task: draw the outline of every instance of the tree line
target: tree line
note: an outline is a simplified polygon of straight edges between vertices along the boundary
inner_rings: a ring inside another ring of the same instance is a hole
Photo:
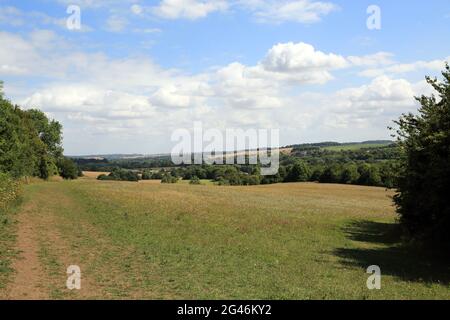
[[[349,184],[371,186],[378,186],[392,188],[395,186],[395,174],[397,166],[394,162],[368,163],[363,163],[357,164],[353,163],[339,164],[336,163],[329,166],[311,166],[305,161],[298,158],[293,161],[289,161],[289,164],[281,165],[277,174],[273,176],[262,176],[260,166],[256,165],[193,165],[168,168],[136,170],[132,170],[121,168],[114,168],[109,175],[102,174],[97,179],[102,180],[132,181],[147,180],[160,180],[164,183],[175,183],[179,180],[189,180],[196,184],[201,180],[211,180],[215,182],[219,185],[252,185],[297,182],[312,182]]]

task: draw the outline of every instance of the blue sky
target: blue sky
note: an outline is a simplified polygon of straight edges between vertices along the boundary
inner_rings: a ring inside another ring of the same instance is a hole
[[[10,1],[0,0],[0,79],[5,82],[5,93],[13,101],[27,107],[39,107],[64,125],[65,148],[67,154],[116,153],[154,153],[171,151],[170,135],[176,128],[192,128],[194,121],[202,121],[207,128],[280,128],[281,145],[326,140],[348,141],[389,138],[388,125],[403,112],[412,111],[417,107],[412,96],[431,92],[423,80],[425,74],[437,75],[450,55],[450,0],[419,1],[271,0],[165,0],[159,1],[71,0]],[[68,5],[78,5],[81,11],[81,30],[69,30],[66,25]],[[381,30],[369,30],[366,24],[369,5],[378,5],[381,15]]]

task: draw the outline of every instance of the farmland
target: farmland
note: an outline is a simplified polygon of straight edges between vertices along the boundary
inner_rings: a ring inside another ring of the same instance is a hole
[[[324,147],[325,150],[336,151],[346,151],[350,150],[351,151],[363,149],[379,148],[387,146],[391,144],[387,142],[388,143],[361,143],[349,144],[345,144],[334,146],[330,146]]]
[[[396,218],[391,199],[393,192],[383,188],[309,183],[292,183],[247,187],[224,187],[207,184],[195,186],[184,183],[165,185],[155,181],[142,181],[138,183],[95,180],[95,175],[90,174],[76,181],[34,182],[25,186],[23,202],[12,217],[17,222],[9,225],[8,234],[15,233],[14,241],[2,242],[2,259],[11,268],[1,268],[0,298],[39,299],[144,299],[234,299],[390,299],[449,298],[449,265],[430,258],[419,257],[417,253],[400,245],[394,222]],[[82,290],[69,291],[66,287],[66,268],[70,265],[79,265],[82,273]],[[366,286],[366,267],[379,264],[382,272],[382,289],[370,291]],[[17,252],[13,256],[4,252]]]

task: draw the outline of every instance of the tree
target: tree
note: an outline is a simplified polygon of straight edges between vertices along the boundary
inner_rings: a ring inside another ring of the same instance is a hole
[[[325,169],[320,177],[319,181],[322,183],[338,183],[340,180],[340,174],[338,169],[336,166],[332,166]]]
[[[378,169],[378,168],[373,165],[368,164],[364,164],[359,166],[358,169],[360,176],[357,181],[357,184],[361,185],[372,186],[381,186],[382,184],[380,173]]]
[[[40,158],[45,152],[45,146],[39,138],[33,125],[33,121],[17,106],[12,105],[8,100],[0,98],[0,171],[9,173],[12,177],[17,178],[25,176],[39,176],[39,170]]]
[[[304,182],[308,181],[311,174],[309,167],[305,162],[300,160],[295,163],[289,171],[285,179],[286,182]]]
[[[398,183],[398,192],[394,198],[401,224],[407,232],[411,239],[425,242],[430,241],[441,247],[450,248],[450,202],[447,197],[450,188],[450,68],[448,64],[442,73],[444,81],[440,82],[436,79],[426,78],[427,82],[435,89],[439,97],[437,99],[435,95],[416,97],[416,100],[421,104],[417,114],[404,114],[395,122],[398,126],[397,133],[398,142],[404,152],[401,162]]]
[[[3,98],[2,92],[0,95],[0,170],[8,173],[15,178],[31,176],[36,176],[46,179],[57,172],[56,167],[56,163],[62,156],[63,150],[61,146],[62,136],[62,126],[57,122],[53,120],[49,120],[44,113],[38,110],[30,110],[24,111],[18,106]]]
[[[347,165],[342,172],[341,177],[341,183],[347,184],[351,184],[356,183],[359,178],[360,175],[355,165]]]
[[[320,180],[321,175],[323,174],[323,170],[320,168],[316,168],[312,173],[310,177],[310,181],[315,182],[319,182]]]
[[[380,174],[382,182],[382,185],[386,187],[387,188],[392,188],[396,187],[396,178],[398,170],[399,170],[397,162],[386,162],[381,164],[380,169]]]
[[[46,150],[53,158],[57,159],[61,157],[63,152],[62,143],[62,125],[57,121],[48,119],[46,115],[41,111],[36,109],[32,109],[26,111],[26,112],[32,120],[34,124],[34,127],[37,131],[37,133],[42,142],[47,146]]]
[[[78,178],[79,174],[77,165],[71,159],[64,157],[58,161],[58,166],[59,172],[61,177],[67,180],[73,180]]]
[[[109,175],[108,179],[101,178],[104,180],[108,180],[127,181],[138,182],[140,178],[139,177],[138,173],[135,172],[131,170],[127,170],[119,168],[113,168]]]

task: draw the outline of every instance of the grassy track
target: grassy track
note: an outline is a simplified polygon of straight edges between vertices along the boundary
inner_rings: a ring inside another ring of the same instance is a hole
[[[50,298],[66,299],[109,298],[162,298],[331,299],[376,299],[449,298],[449,265],[417,257],[416,253],[404,249],[397,244],[393,226],[395,217],[389,197],[391,193],[381,188],[333,185],[305,184],[288,184],[248,187],[222,187],[209,185],[193,186],[187,184],[165,185],[154,183],[137,183],[101,181],[86,178],[77,181],[37,183],[27,186],[22,221],[28,221],[34,228],[35,246],[33,250],[37,252],[42,275],[35,279],[33,289]],[[66,269],[69,264],[80,265],[82,272],[82,290],[70,293],[65,287]],[[380,265],[382,273],[382,290],[370,291],[366,288],[367,275],[364,269],[373,264]],[[14,298],[14,284],[6,294]]]

